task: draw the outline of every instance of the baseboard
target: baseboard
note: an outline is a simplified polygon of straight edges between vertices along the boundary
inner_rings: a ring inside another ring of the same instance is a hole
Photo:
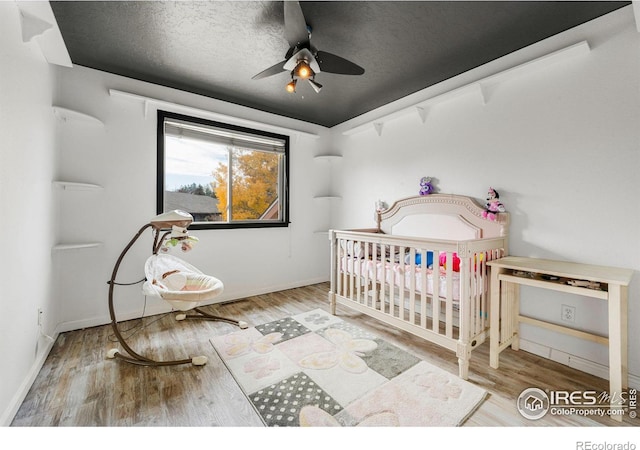
[[[41,351],[39,351],[28,373],[6,409],[0,417],[0,427],[9,427],[23,402],[36,378],[43,366],[52,348],[54,343],[58,336],[58,334],[54,333],[50,340],[45,337],[42,337],[39,343],[42,342],[46,343]]]
[[[228,303],[244,299],[250,297],[272,293],[311,285],[329,281],[327,277],[319,277],[308,280],[269,286],[256,289],[242,290],[235,292],[231,296],[221,295],[220,298],[210,302],[203,303],[202,306],[224,303]],[[108,316],[99,316],[75,321],[70,321],[58,324],[55,332],[60,333],[109,324],[112,319]],[[149,316],[167,313],[171,311],[171,307],[167,304],[161,304],[154,306],[145,308],[145,316]],[[118,314],[118,321],[124,321],[140,318],[139,312],[130,312]]]
[[[556,349],[523,339],[520,339],[520,349],[528,352],[554,361],[601,378],[609,380],[609,370],[608,366],[585,359]],[[640,375],[629,374],[629,386],[640,390]]]
[[[264,287],[257,289],[235,292],[230,297],[226,297],[224,294],[218,299],[217,299],[209,304],[226,303],[241,300],[250,297],[272,293],[313,285],[329,281],[328,276],[324,276],[307,280]]]

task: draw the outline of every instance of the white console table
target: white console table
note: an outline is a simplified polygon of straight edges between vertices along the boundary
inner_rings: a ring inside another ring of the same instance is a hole
[[[499,353],[510,346],[515,350],[519,350],[519,323],[526,323],[607,345],[609,349],[609,371],[610,393],[620,393],[628,387],[628,350],[627,335],[628,321],[627,317],[628,287],[633,275],[633,270],[542,259],[510,256],[487,262],[491,269],[490,340],[490,366],[496,370],[499,366]],[[598,298],[608,302],[608,336],[602,336],[520,315],[519,310],[519,285],[524,285]],[[612,416],[615,420],[622,421],[622,416]]]

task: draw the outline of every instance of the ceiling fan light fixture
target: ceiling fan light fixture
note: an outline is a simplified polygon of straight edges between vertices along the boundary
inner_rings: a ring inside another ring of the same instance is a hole
[[[299,61],[294,70],[294,74],[299,78],[304,79],[308,79],[314,75],[314,72],[309,65],[306,60],[302,60],[300,61]]]
[[[320,93],[321,90],[323,86],[319,83],[315,82],[315,80],[311,79],[308,80],[308,81],[316,93]]]
[[[297,81],[296,79],[292,79],[285,87],[285,90],[289,93],[295,93],[296,91],[296,87]]]

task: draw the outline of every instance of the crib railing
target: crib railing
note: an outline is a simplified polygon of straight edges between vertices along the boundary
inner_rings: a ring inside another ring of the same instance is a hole
[[[429,340],[454,351],[468,355],[472,348],[485,340],[489,326],[489,278],[487,262],[503,256],[506,248],[506,238],[482,239],[459,241],[418,239],[375,233],[331,230],[330,235],[331,243],[331,286],[329,295],[334,315],[336,303],[340,303]]]

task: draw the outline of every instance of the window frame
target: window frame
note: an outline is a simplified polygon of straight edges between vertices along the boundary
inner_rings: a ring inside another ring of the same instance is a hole
[[[193,229],[224,229],[288,227],[290,223],[289,216],[289,179],[290,157],[290,136],[211,120],[198,117],[167,111],[157,110],[157,169],[156,173],[157,179],[156,206],[157,214],[164,213],[165,171],[165,134],[164,129],[165,119],[175,119],[199,125],[209,126],[240,133],[249,134],[259,137],[268,137],[284,141],[284,149],[283,153],[284,159],[281,176],[279,178],[279,188],[281,192],[279,199],[282,203],[282,218],[278,220],[260,220],[205,222],[193,222],[188,228]]]

